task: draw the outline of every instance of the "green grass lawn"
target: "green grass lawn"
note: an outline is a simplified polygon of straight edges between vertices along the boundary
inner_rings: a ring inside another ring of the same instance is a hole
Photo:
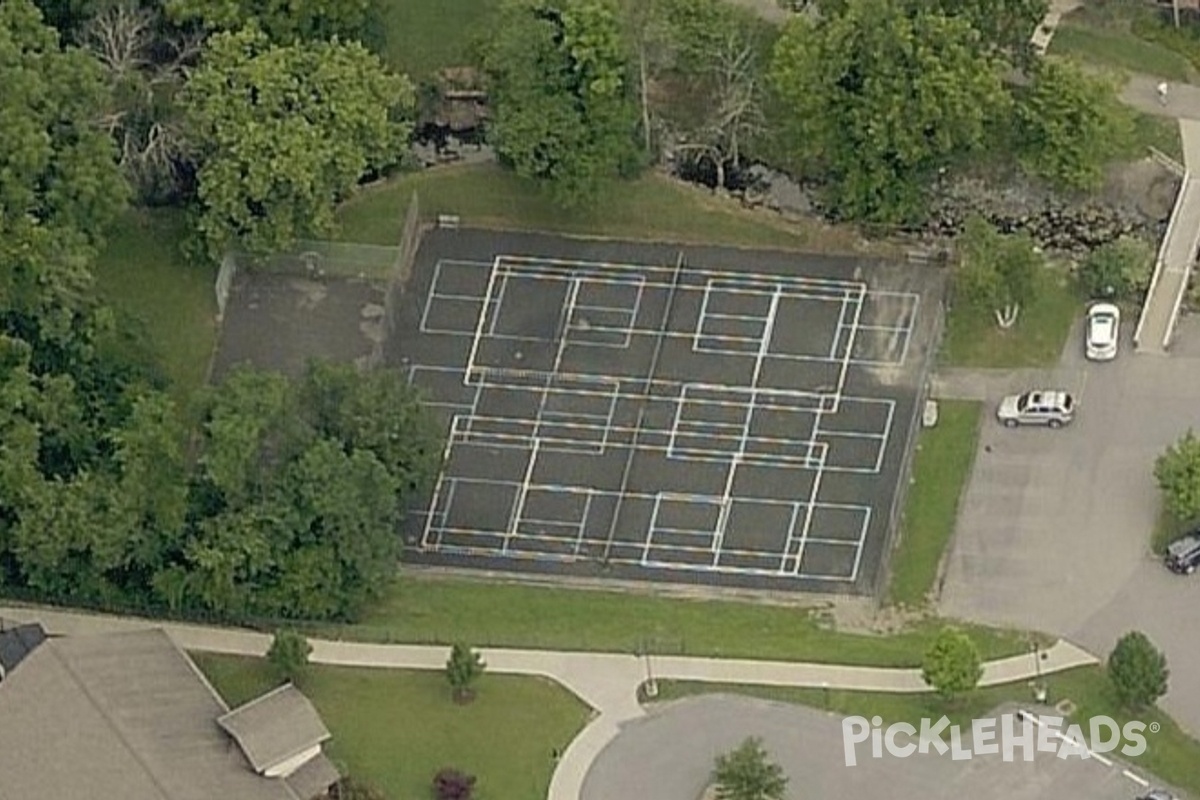
[[[1126,71],[1144,73],[1176,81],[1188,81],[1195,73],[1191,63],[1187,58],[1161,44],[1144,40],[1131,31],[1118,28],[1104,28],[1067,23],[1060,26],[1051,41],[1049,51],[1054,54],[1074,57],[1087,62]]]
[[[854,250],[858,240],[849,228],[836,229],[814,223],[790,224],[765,212],[753,213],[728,200],[719,200],[703,189],[680,184],[657,174],[609,186],[591,207],[567,211],[535,185],[495,165],[443,167],[402,176],[384,185],[368,189],[344,204],[339,211],[341,240],[389,245],[399,242],[402,219],[414,189],[418,190],[423,217],[429,219],[440,213],[460,215],[464,225],[618,237],[622,238],[798,249]]]
[[[574,650],[635,652],[649,642],[652,652],[896,666],[916,666],[937,628],[932,621],[891,636],[833,632],[805,609],[790,606],[666,597],[641,594],[410,576],[403,576],[358,626],[313,629],[313,635],[385,641],[444,644],[462,640],[476,646],[503,646]],[[980,647],[989,659],[1026,651],[1027,639],[1016,633],[974,628]]]
[[[182,214],[176,211],[134,211],[126,213],[109,235],[107,247],[96,261],[95,272],[99,291],[114,307],[140,321],[173,384],[173,394],[178,402],[186,402],[204,382],[216,342],[216,305],[213,288],[215,269],[185,263],[179,248],[185,234],[185,224]]]
[[[441,767],[454,766],[478,777],[478,795],[489,800],[527,800],[546,796],[553,765],[552,750],[564,748],[585,724],[590,712],[582,702],[552,681],[535,678],[486,674],[478,681],[476,701],[464,706],[453,703],[442,672],[312,666],[301,685],[332,733],[329,755],[347,772],[380,788],[390,800],[410,800],[429,797],[432,778]],[[247,701],[277,684],[265,660],[196,653],[191,655],[231,707]]]
[[[1061,356],[1071,326],[1082,305],[1082,299],[1070,276],[1061,268],[1047,268],[1038,273],[1034,293],[1035,301],[1022,309],[1016,325],[1005,331],[997,327],[992,313],[982,313],[964,304],[952,308],[948,315],[940,362],[943,366],[1009,368],[1046,367],[1056,364]]]
[[[1132,113],[1134,127],[1127,156],[1132,159],[1143,158],[1147,153],[1149,147],[1154,147],[1182,164],[1183,152],[1179,123],[1175,119],[1142,113]]]
[[[889,602],[911,606],[924,605],[933,587],[943,553],[954,531],[960,498],[967,481],[975,455],[982,404],[976,402],[960,401],[939,401],[939,422],[935,428],[922,430],[918,438],[913,467],[913,481],[908,490],[899,543],[893,558],[888,593]]]
[[[882,716],[884,725],[902,721],[918,724],[922,718],[938,719],[944,714],[955,724],[969,726],[971,719],[989,718],[996,707],[1005,703],[1031,701],[1031,690],[1025,682],[979,690],[950,707],[932,694],[908,695],[846,691],[760,686],[740,686],[686,682],[658,681],[659,698],[666,700],[686,696],[716,692],[742,694],[827,709],[838,715]],[[1128,760],[1141,771],[1153,773],[1166,782],[1194,792],[1200,792],[1200,742],[1184,733],[1170,717],[1156,709],[1131,713],[1121,708],[1100,667],[1086,667],[1046,677],[1050,703],[1068,699],[1078,706],[1067,722],[1080,722],[1086,734],[1089,717],[1108,715],[1122,725],[1132,719],[1162,726],[1157,733],[1146,732],[1147,750],[1143,755]],[[1038,757],[1053,758],[1049,753]]]
[[[443,67],[462,65],[469,62],[468,53],[471,36],[481,29],[480,20],[499,4],[498,0],[381,0],[379,10],[383,31],[383,58],[394,70],[407,74],[417,81],[424,80]]]

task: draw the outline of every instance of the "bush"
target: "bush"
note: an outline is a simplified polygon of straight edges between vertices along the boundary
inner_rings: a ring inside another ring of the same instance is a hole
[[[967,634],[952,627],[945,627],[939,633],[925,654],[922,665],[922,677],[944,700],[953,701],[957,696],[975,689],[983,673],[981,657],[974,643]]]
[[[1143,240],[1128,235],[1102,246],[1091,252],[1078,270],[1078,280],[1090,298],[1121,299],[1137,299],[1148,289],[1153,273],[1155,255],[1153,249]]]
[[[436,800],[471,800],[476,782],[475,776],[469,775],[457,769],[447,767],[440,770],[435,776],[433,782],[433,793]]]
[[[1127,634],[1120,639],[1108,659],[1107,672],[1113,687],[1124,705],[1132,709],[1138,709],[1155,703],[1157,699],[1166,693],[1169,674],[1166,663],[1165,655],[1156,649],[1145,634],[1135,631]]]

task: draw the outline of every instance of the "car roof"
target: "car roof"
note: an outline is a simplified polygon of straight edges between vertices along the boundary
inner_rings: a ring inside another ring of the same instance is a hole
[[[1052,389],[1034,389],[1027,392],[1031,395],[1037,395],[1042,402],[1056,402],[1061,403],[1070,398],[1070,394],[1064,390]]]
[[[1176,556],[1187,555],[1200,548],[1200,535],[1194,532],[1176,540],[1168,545],[1168,554]]]

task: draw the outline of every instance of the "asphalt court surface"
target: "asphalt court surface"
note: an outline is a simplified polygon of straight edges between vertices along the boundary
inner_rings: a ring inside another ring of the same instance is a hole
[[[618,800],[645,795],[645,786],[654,785],[654,796],[660,800],[692,800],[703,795],[716,757],[737,747],[748,735],[760,738],[772,761],[780,765],[789,779],[788,798],[847,797],[856,800],[890,800],[896,798],[1000,800],[1130,800],[1147,789],[1127,776],[1122,762],[1072,756],[1060,760],[1055,752],[1034,751],[1029,762],[1021,745],[1014,745],[1010,762],[999,753],[954,760],[951,753],[931,752],[899,758],[881,749],[881,758],[873,758],[870,741],[855,746],[855,765],[847,766],[841,716],[810,708],[730,695],[705,695],[652,707],[648,716],[625,724],[617,737],[598,755],[584,779],[580,800]],[[1005,708],[985,717],[996,721],[991,745],[999,745]],[[973,750],[969,726],[960,739],[963,750]],[[912,742],[901,734],[898,743]]]
[[[445,469],[423,513],[414,516],[404,535],[415,560],[466,566],[823,591],[870,591],[890,533],[900,473],[938,314],[940,278],[933,269],[780,253],[706,248],[677,248],[474,231],[432,231],[424,239],[387,356],[444,416],[449,439]]]

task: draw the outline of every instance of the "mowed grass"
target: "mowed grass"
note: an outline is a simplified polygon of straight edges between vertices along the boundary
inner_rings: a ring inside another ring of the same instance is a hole
[[[594,590],[403,575],[358,625],[312,628],[312,635],[375,641],[446,644],[461,641],[477,646],[632,652],[648,647],[654,653],[893,666],[917,666],[940,623],[928,622],[890,636],[834,632],[808,609],[781,605],[662,596]],[[1027,650],[1027,635],[973,627],[986,658],[1007,656]]]
[[[1035,300],[1022,308],[1015,327],[1005,330],[998,327],[991,312],[977,310],[964,303],[954,306],[949,314],[939,362],[945,366],[1006,368],[1049,367],[1058,362],[1075,318],[1082,306],[1082,298],[1070,276],[1063,268],[1046,268],[1038,272],[1033,293]]]
[[[1148,74],[1176,81],[1188,81],[1194,74],[1194,69],[1187,58],[1160,44],[1144,40],[1131,31],[1120,28],[1104,28],[1068,23],[1060,25],[1051,41],[1049,52],[1058,55],[1069,56],[1098,65],[1128,71]]]
[[[495,165],[457,165],[408,174],[358,194],[339,209],[340,240],[394,246],[399,240],[403,216],[414,190],[418,192],[423,217],[429,220],[439,214],[457,214],[465,226],[531,230],[658,241],[721,244],[791,249],[852,251],[858,247],[858,237],[848,228],[835,229],[818,223],[791,224],[766,212],[753,212],[703,190],[651,173],[639,179],[607,186],[595,203],[578,209],[565,209],[537,185]]]
[[[469,51],[472,36],[486,29],[482,22],[499,4],[499,0],[380,0],[378,11],[383,30],[383,58],[394,70],[408,75],[416,81],[427,80],[441,68],[469,64]]]
[[[1002,704],[1031,702],[1031,688],[1024,682],[980,689],[950,706],[933,694],[911,695],[782,687],[733,685],[658,681],[659,697],[665,700],[716,692],[741,694],[828,710],[839,716],[882,716],[884,725],[904,721],[919,727],[922,718],[938,719],[943,715],[966,730],[973,719],[991,718],[995,709]],[[1121,726],[1132,719],[1160,726],[1157,732],[1146,731],[1147,749],[1141,756],[1126,759],[1140,771],[1152,773],[1168,783],[1193,792],[1200,792],[1200,742],[1189,736],[1166,714],[1156,709],[1131,712],[1121,707],[1101,667],[1085,667],[1045,677],[1051,704],[1068,699],[1077,706],[1063,727],[1076,722],[1088,736],[1088,720],[1094,716],[1110,716]],[[1054,758],[1054,754],[1044,753],[1035,758]]]
[[[97,286],[102,296],[117,309],[135,319],[150,339],[149,345],[158,356],[173,385],[172,392],[178,402],[185,403],[204,383],[216,343],[217,327],[214,289],[215,269],[186,263],[179,248],[187,230],[182,212],[163,210],[132,210],[125,214],[108,236],[107,246],[95,263]]]
[[[536,678],[486,674],[478,681],[476,701],[464,706],[453,702],[443,673],[402,670],[311,666],[300,686],[316,707],[333,735],[328,754],[350,774],[378,787],[391,800],[429,797],[433,775],[442,767],[453,766],[478,777],[477,794],[490,800],[529,800],[546,796],[553,766],[552,751],[564,749],[586,722],[590,712],[582,702],[552,681]],[[231,706],[238,705],[277,685],[268,663],[260,659],[193,653],[192,657]]]
[[[893,557],[888,593],[890,603],[919,607],[926,603],[936,580],[941,560],[955,528],[960,500],[975,456],[982,405],[978,402],[962,401],[940,401],[938,426],[919,432],[913,466],[913,482],[909,486],[898,547]]]

